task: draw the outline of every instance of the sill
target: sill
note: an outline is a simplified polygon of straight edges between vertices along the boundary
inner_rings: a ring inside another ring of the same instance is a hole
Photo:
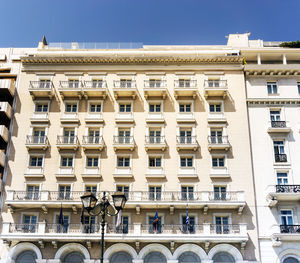
[[[75,176],[75,174],[62,174],[58,173],[54,175],[58,178],[74,178]]]
[[[166,177],[165,174],[145,174],[146,178],[165,178]]]
[[[133,178],[133,174],[128,174],[114,173],[113,176],[115,178]]]
[[[26,178],[31,178],[29,177],[36,178],[43,178],[44,176],[44,174],[38,174],[26,173],[28,174],[24,174],[25,179]]]
[[[103,176],[100,174],[81,174],[82,178],[100,178]]]
[[[220,174],[222,173],[218,174],[210,173],[210,177],[213,178],[230,178],[230,174],[226,173]]]
[[[274,162],[274,166],[290,166],[291,165],[290,162]]]
[[[198,178],[198,175],[196,174],[183,174],[181,173],[177,175],[179,179],[180,178]]]

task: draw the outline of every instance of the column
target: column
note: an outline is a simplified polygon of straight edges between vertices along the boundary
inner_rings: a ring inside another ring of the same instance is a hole
[[[257,64],[260,65],[261,63],[261,55],[259,54],[257,54]]]

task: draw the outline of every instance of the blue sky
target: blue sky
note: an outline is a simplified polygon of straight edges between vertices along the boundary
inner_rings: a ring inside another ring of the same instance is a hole
[[[226,44],[224,36],[236,32],[243,33],[247,31],[251,32],[251,39],[262,39],[266,41],[293,40],[300,40],[300,0],[169,0],[41,0],[0,0],[0,19],[1,23],[0,38],[0,47],[35,47],[45,33],[48,42],[141,42],[145,44]]]

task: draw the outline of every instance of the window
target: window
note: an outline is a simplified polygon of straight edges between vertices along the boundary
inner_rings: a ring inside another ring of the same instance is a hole
[[[149,142],[152,143],[161,143],[161,130],[159,129],[150,129],[149,132]]]
[[[99,143],[100,139],[100,133],[99,129],[95,129],[89,128],[88,133],[88,143]]]
[[[37,103],[35,108],[35,112],[48,112],[48,103]]]
[[[79,86],[79,80],[69,80],[68,82],[69,88],[78,88]]]
[[[100,113],[101,111],[101,104],[91,103],[90,106],[90,112],[93,113]]]
[[[195,226],[195,217],[189,215],[187,220],[187,218],[186,215],[182,216],[182,233],[186,233],[184,234],[190,233],[194,233],[195,231],[194,224]]]
[[[76,113],[77,111],[77,103],[66,103],[65,106],[65,112],[70,113]]]
[[[187,144],[193,143],[192,142],[192,129],[190,128],[180,128],[180,143]]]
[[[99,158],[97,157],[87,157],[87,164],[86,164],[88,168],[97,168],[99,164]]]
[[[120,87],[123,88],[131,88],[132,86],[132,80],[130,79],[121,79],[120,82]]]
[[[117,159],[117,163],[118,167],[130,167],[130,158],[128,157],[118,157]]]
[[[83,222],[84,226],[83,231],[85,233],[95,233],[96,229],[96,217],[94,216],[84,216],[83,218]]]
[[[226,186],[214,186],[214,200],[226,200]]]
[[[161,111],[161,104],[149,104],[149,112],[152,113],[160,113]]]
[[[276,162],[287,162],[287,157],[285,153],[285,150],[284,141],[274,141],[273,143],[274,147],[275,161]]]
[[[40,189],[39,185],[27,185],[27,188],[26,199],[31,200],[38,200],[39,198],[39,187]]]
[[[210,79],[206,82],[208,83],[208,87],[216,87],[216,88],[220,87],[220,79]]]
[[[210,113],[217,113],[221,112],[221,104],[211,104],[210,103],[209,108]]]
[[[73,167],[73,157],[71,156],[67,157],[63,156],[65,157],[61,157],[61,167],[69,167],[67,168]]]
[[[225,165],[225,158],[223,157],[212,157],[212,164],[213,168],[221,167],[222,169]]]
[[[59,188],[59,199],[62,200],[69,200],[71,196],[71,186],[69,185],[60,185]]]
[[[92,80],[92,87],[95,88],[102,88],[103,84],[103,80],[99,79],[97,80],[93,79],[95,80]]]
[[[287,185],[288,183],[288,174],[285,172],[278,172],[277,175],[277,184],[280,185]]]
[[[216,234],[228,234],[229,232],[229,217],[227,216],[217,216],[215,217],[216,227]]]
[[[63,221],[61,226],[61,222],[59,222],[59,215],[56,215],[56,229],[57,233],[66,233],[68,232],[69,222],[69,215],[63,215],[62,221]]]
[[[293,225],[293,221],[292,210],[282,210],[280,211],[281,217],[281,224],[284,225]]]
[[[191,87],[191,83],[190,79],[179,79],[179,80],[178,84],[179,82],[179,87]]]
[[[97,185],[86,185],[85,187],[85,191],[88,192],[96,193],[97,191]]]
[[[193,157],[181,157],[180,160],[180,166],[183,167],[193,167]]]
[[[218,143],[222,143],[222,138],[223,140],[222,134],[222,130],[218,130],[212,129],[210,133],[211,133],[211,143],[214,144]]]
[[[119,129],[118,134],[118,143],[126,143],[124,144],[128,143],[131,143],[131,133],[130,129]]]
[[[121,233],[126,234],[128,233],[129,217],[127,216],[121,216],[121,224],[117,226],[117,230],[116,228],[117,233]]]
[[[29,166],[32,167],[42,167],[43,163],[43,157],[41,156],[30,156]]]
[[[191,104],[180,104],[179,107],[179,111],[182,112],[189,112],[190,114],[191,110]]]
[[[149,186],[149,199],[152,200],[161,200],[161,194],[162,190],[161,186]]]
[[[276,94],[278,93],[277,84],[276,82],[267,82],[267,88],[269,96],[271,94]]]
[[[33,129],[33,137],[32,142],[34,143],[41,144],[45,143],[45,128],[37,128],[37,127]]]
[[[32,233],[36,232],[37,224],[37,216],[35,215],[24,215],[23,218],[23,222],[24,226],[23,227],[23,231],[26,233]]]
[[[182,200],[193,200],[194,198],[194,190],[193,186],[182,186],[181,189],[181,196]]]
[[[298,92],[300,95],[300,82],[297,82]]]
[[[116,189],[118,193],[119,192],[125,193],[123,194],[125,195],[126,197],[128,201],[129,193],[129,186],[123,185],[117,185]]]
[[[159,79],[150,79],[149,82],[149,87],[161,87],[162,81]]]
[[[71,128],[64,128],[63,137],[63,143],[69,144],[73,144],[75,141],[75,129]]]
[[[39,83],[39,88],[43,88],[48,89],[50,88],[51,81],[49,80],[40,80]]]
[[[162,225],[162,220],[161,216],[158,216],[158,222],[155,224],[153,224],[154,219],[155,221],[155,216],[150,216],[149,219],[149,233],[161,233],[162,231],[161,227]]]
[[[149,157],[149,167],[161,167],[162,163],[162,158],[160,157]]]
[[[119,112],[131,112],[131,104],[119,104]]]
[[[270,110],[270,120],[273,121],[280,121],[280,110]]]

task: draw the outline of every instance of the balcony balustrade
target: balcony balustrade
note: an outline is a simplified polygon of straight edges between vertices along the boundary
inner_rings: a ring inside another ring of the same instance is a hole
[[[113,146],[115,151],[118,150],[130,149],[132,152],[135,146],[134,141],[134,137],[132,136],[114,136],[113,139]]]
[[[63,100],[66,97],[77,97],[80,99],[82,98],[83,92],[84,82],[78,81],[60,81],[60,84],[58,89],[60,94]]]
[[[227,95],[228,90],[227,81],[227,80],[205,80],[204,85],[204,94],[205,98],[212,97],[223,97],[224,100]]]
[[[229,141],[228,140],[228,136],[208,136],[208,147],[209,151],[214,150],[223,150],[227,151],[230,147]]]
[[[192,150],[196,151],[199,145],[198,144],[197,139],[196,141],[196,136],[177,136],[177,150]]]
[[[132,97],[134,100],[137,94],[136,83],[134,80],[115,80],[114,82],[114,86],[113,90],[115,98],[117,99],[121,97]]]
[[[145,136],[145,147],[146,151],[151,150],[162,150],[164,151],[166,147],[165,136]]]
[[[104,144],[103,137],[101,136],[83,136],[82,145],[83,149],[86,150],[90,149],[101,150],[104,148]]]
[[[16,87],[15,84],[15,80],[13,79],[0,79],[0,92],[2,96],[10,100],[12,100],[13,96],[14,96]]]
[[[268,194],[267,199],[268,201],[269,199],[269,206],[271,207],[275,206],[278,202],[283,201],[299,201],[300,199],[300,185],[274,185],[276,186],[271,186],[271,189]]]
[[[167,90],[166,85],[166,81],[162,80],[145,80],[144,83],[144,95],[147,100],[149,96],[150,97],[161,97],[164,99],[166,98]]]
[[[269,128],[268,127],[268,132],[271,133],[289,133],[291,130],[291,128],[287,126],[287,122],[285,121],[271,121],[271,124]]]
[[[287,155],[285,154],[275,154],[275,162],[281,162],[279,163],[286,162],[287,162]]]
[[[280,225],[280,233],[285,234],[300,234],[300,225]]]
[[[248,240],[247,231],[247,225],[243,223],[230,225],[215,225],[208,223],[191,225],[167,224],[159,225],[155,230],[152,224],[146,224],[136,223],[134,224],[123,224],[117,227],[114,225],[107,224],[105,230],[105,238],[107,242],[121,240],[125,241],[138,240],[143,241],[147,239],[151,240],[159,235],[161,240],[167,242],[175,240],[179,242],[184,241],[197,242],[204,242],[209,241],[215,243],[227,242],[234,243],[242,242]],[[34,224],[23,224],[3,222],[2,235],[1,235],[3,239],[12,240],[19,240],[23,241],[30,240],[50,240],[57,239],[61,241],[66,241],[71,239],[82,240],[101,240],[100,230],[100,226],[98,223],[92,224],[61,224],[41,222]]]
[[[196,98],[199,93],[198,90],[197,85],[197,81],[195,80],[175,80],[174,85],[174,95],[177,100],[179,96],[180,97],[191,97],[194,99]]]
[[[79,141],[77,136],[64,136],[58,135],[57,138],[57,147],[59,150],[62,149],[71,149],[75,150],[77,149],[79,145]]]
[[[294,194],[299,193],[300,195],[300,185],[276,185],[276,193],[296,193]]]
[[[94,97],[100,97],[104,99],[106,98],[107,94],[107,85],[106,81],[102,80],[94,80],[90,81],[84,81],[83,89],[83,93],[85,97],[85,98]]]
[[[46,81],[30,81],[29,90],[30,94],[33,98],[48,97],[51,99],[54,95],[55,89],[54,91],[54,86],[52,82],[53,81],[48,80]]]
[[[39,149],[46,150],[48,148],[49,144],[49,142],[47,136],[39,136],[27,135],[26,140],[26,145],[27,149]]]

